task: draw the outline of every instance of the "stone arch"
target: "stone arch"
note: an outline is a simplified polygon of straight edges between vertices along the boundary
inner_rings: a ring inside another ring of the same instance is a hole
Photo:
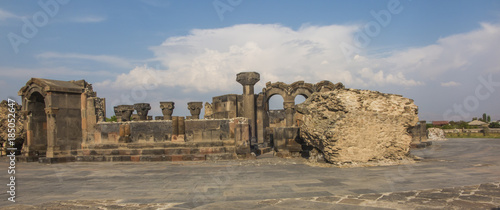
[[[319,82],[314,85],[315,92],[322,92],[331,91],[337,89],[341,89],[345,88],[343,84],[341,83],[340,82],[335,84],[329,81],[325,80]]]
[[[45,97],[42,91],[36,91],[36,87],[30,90],[29,95],[27,95],[26,107],[27,121],[28,125],[27,128],[28,132],[27,135],[28,135],[23,147],[29,155],[29,156],[44,157],[46,156],[47,146],[47,116],[45,112],[46,106]]]
[[[288,85],[282,82],[271,83],[269,82],[265,84],[267,85],[266,86],[263,91],[265,94],[265,100],[267,104],[269,100],[272,96],[279,94],[277,95],[281,95],[284,100],[288,99],[287,98],[287,93]]]
[[[325,80],[315,84],[298,81],[291,84],[287,84],[282,82],[267,82],[266,86],[258,96],[257,99],[257,124],[259,136],[259,139],[267,139],[264,141],[271,141],[267,135],[269,131],[269,99],[275,95],[281,95],[284,101],[283,106],[286,117],[286,127],[295,126],[294,118],[295,108],[295,98],[300,95],[307,99],[315,92],[320,92],[331,91],[337,89],[344,88],[343,83],[334,83]]]
[[[87,102],[87,95],[95,94],[91,90],[91,85],[82,80],[78,81],[63,81],[34,78],[31,78],[18,93],[22,98],[22,109],[23,113],[26,117],[25,125],[27,132],[27,137],[24,142],[22,154],[26,156],[35,158],[44,157],[48,158],[65,157],[76,155],[76,150],[80,148],[83,133],[82,126],[82,110],[85,106],[82,102]]]
[[[305,97],[306,99],[308,98],[315,92],[314,85],[310,83],[306,83],[303,81],[298,81],[296,82],[295,82],[290,85],[291,89],[291,96],[293,100],[294,100],[296,96],[301,95]]]

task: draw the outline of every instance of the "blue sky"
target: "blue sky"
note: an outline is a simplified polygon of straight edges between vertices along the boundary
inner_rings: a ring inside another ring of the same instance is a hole
[[[10,1],[2,0],[0,4],[0,98],[17,97],[17,91],[32,77],[66,80],[84,79],[93,84],[99,96],[107,98],[108,116],[112,115],[112,105],[151,102],[153,115],[160,115],[159,101],[176,101],[175,115],[189,115],[185,104],[190,101],[211,101],[211,97],[228,93],[242,93],[241,87],[235,80],[235,73],[242,71],[256,71],[261,73],[261,80],[256,87],[256,93],[269,81],[281,81],[289,83],[300,80],[313,83],[323,80],[342,82],[349,88],[367,89],[398,94],[414,99],[419,108],[419,118],[427,120],[468,120],[485,112],[500,121],[500,62],[499,58],[500,36],[500,1],[405,1],[277,1],[222,0],[208,1],[170,1],[148,0],[138,1],[28,0]],[[33,23],[37,32],[22,29]],[[272,103],[275,108],[281,99],[273,97]],[[47,9],[39,5],[50,5]]]

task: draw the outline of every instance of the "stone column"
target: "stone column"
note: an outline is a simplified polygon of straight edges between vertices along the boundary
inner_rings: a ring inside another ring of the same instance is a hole
[[[419,133],[420,141],[421,142],[427,141],[427,133],[426,122],[424,119],[423,121],[419,121],[420,123],[420,129]]]
[[[173,102],[160,102],[160,107],[164,116],[163,119],[164,120],[172,120],[172,116],[173,110],[175,107],[175,103]]]
[[[250,125],[251,129],[251,139],[252,143],[257,142],[256,135],[256,108],[254,90],[254,86],[260,79],[260,74],[256,72],[242,72],[237,74],[236,81],[243,86],[243,116],[247,118],[251,121]]]
[[[151,107],[149,103],[136,103],[135,105],[134,103],[134,108],[137,112],[138,117],[139,115],[139,120],[143,121],[148,120],[148,111],[151,110]]]
[[[121,116],[121,112],[119,108],[119,106],[115,106],[114,109],[115,117],[116,115],[117,122],[121,122],[122,120]]]
[[[287,101],[289,102],[284,102],[283,105],[285,111],[286,117],[285,116],[286,122],[286,126],[289,127],[294,126],[295,124],[293,120],[293,116],[295,111],[295,102],[291,102]]]
[[[266,133],[265,128],[269,126],[264,125],[267,120],[267,113],[265,109],[266,104],[265,101],[265,97],[264,93],[260,93],[257,97],[256,106],[256,135],[258,142],[259,145],[266,147],[269,146],[264,144],[264,141]]]
[[[22,149],[22,154],[25,156],[34,156],[29,153],[33,150],[31,149],[33,142],[33,132],[32,119],[32,115],[31,111],[29,111],[25,110],[27,111],[22,111],[22,113],[25,117],[25,122],[24,124],[26,132],[26,140]],[[23,109],[25,108],[23,105]]]
[[[50,107],[49,108],[45,108],[45,112],[47,116],[47,148],[46,157],[51,158],[53,158],[55,154],[56,141],[57,137],[57,123],[56,118],[57,116],[58,108]]]
[[[120,114],[121,120],[121,122],[130,121],[130,118],[134,110],[134,106],[132,105],[119,105],[118,107],[117,105]]]
[[[199,119],[199,115],[200,115],[203,104],[202,102],[188,102],[188,108],[191,114],[191,117],[188,119]]]

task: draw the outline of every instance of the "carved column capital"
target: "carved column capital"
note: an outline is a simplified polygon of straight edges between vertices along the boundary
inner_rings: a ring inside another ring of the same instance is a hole
[[[295,109],[295,102],[283,102],[283,106],[285,110],[294,109]]]
[[[188,102],[188,108],[192,116],[191,115],[191,119],[199,119],[199,115],[200,115],[203,104],[203,102]]]
[[[138,115],[140,120],[147,120],[147,115],[149,110],[151,110],[151,107],[149,103],[136,103],[135,105],[134,103],[134,108],[137,112],[137,116]]]
[[[116,107],[119,113],[120,118],[121,116],[121,121],[130,121],[130,117],[132,114],[134,110],[134,106],[132,105],[120,105]],[[117,116],[118,118],[118,115]]]
[[[256,84],[260,79],[260,74],[256,72],[240,72],[242,73],[238,73],[237,76],[236,81],[241,84],[245,86],[246,85],[250,85],[252,86]]]
[[[160,107],[164,116],[163,117],[164,120],[172,120],[172,114],[175,107],[175,103],[170,101],[171,102],[160,102]]]

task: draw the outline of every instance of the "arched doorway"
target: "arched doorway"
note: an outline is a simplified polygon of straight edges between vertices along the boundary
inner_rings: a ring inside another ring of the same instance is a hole
[[[29,153],[29,156],[45,157],[47,149],[47,117],[45,111],[45,99],[43,95],[38,92],[33,92],[28,99],[27,104],[28,117],[27,115],[28,124],[28,128],[27,128],[29,136],[27,140],[30,141],[25,143],[25,151]]]
[[[23,103],[22,110],[27,119],[25,125],[27,132],[27,137],[24,144],[22,154],[34,160],[43,157],[43,160],[52,161],[52,158],[71,158],[77,155],[77,150],[81,148],[81,144],[83,137],[83,123],[87,123],[87,119],[86,114],[92,114],[93,117],[97,116],[94,108],[93,112],[86,112],[87,103],[81,103],[87,101],[88,97],[95,97],[95,92],[92,91],[92,86],[83,80],[75,81],[61,81],[36,78],[32,78],[22,87],[18,93],[22,98]]]

